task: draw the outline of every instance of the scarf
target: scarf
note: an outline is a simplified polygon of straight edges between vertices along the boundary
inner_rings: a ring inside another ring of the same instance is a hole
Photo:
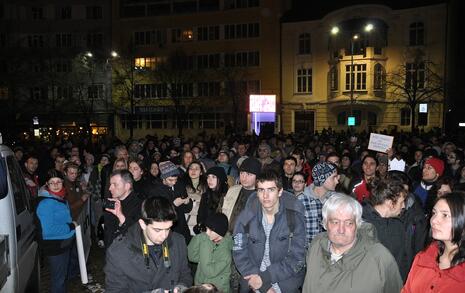
[[[55,192],[51,191],[47,186],[47,191],[51,194],[62,199],[65,197],[66,191],[64,187],[58,192]]]

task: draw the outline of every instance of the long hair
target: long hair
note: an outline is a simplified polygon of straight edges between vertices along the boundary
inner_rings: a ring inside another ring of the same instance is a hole
[[[451,266],[457,265],[465,261],[465,192],[452,192],[440,198],[439,200],[445,200],[450,209],[451,213],[452,229],[452,243],[457,245],[458,247],[451,261]],[[442,241],[437,241],[438,243],[439,251],[437,259],[444,253],[444,249],[445,245]]]
[[[186,188],[188,191],[190,190],[194,192],[198,192],[198,191],[202,193],[206,190],[206,186],[207,186],[203,168],[202,164],[198,161],[192,161],[188,166],[186,171],[185,180]],[[195,188],[191,178],[190,177],[188,173],[190,168],[194,164],[198,165],[200,168],[200,172],[199,183],[197,187],[198,188]]]

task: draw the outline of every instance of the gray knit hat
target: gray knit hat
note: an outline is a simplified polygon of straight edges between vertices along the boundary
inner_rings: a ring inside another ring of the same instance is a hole
[[[324,162],[323,163],[319,163],[314,166],[312,170],[312,172],[313,182],[315,186],[319,186],[323,185],[326,180],[335,172],[337,171],[337,170],[336,166],[330,163]]]
[[[160,174],[161,179],[165,179],[172,176],[176,176],[180,175],[179,169],[177,168],[175,164],[170,161],[163,161],[165,162],[160,162],[159,167],[161,175]]]

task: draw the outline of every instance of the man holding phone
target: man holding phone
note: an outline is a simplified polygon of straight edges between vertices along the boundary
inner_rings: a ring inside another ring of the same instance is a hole
[[[141,206],[142,202],[133,190],[133,184],[134,180],[131,173],[127,170],[115,170],[110,176],[110,185],[109,190],[111,194],[111,198],[108,198],[105,203],[104,224],[104,238],[105,246],[108,248],[116,237],[121,234],[124,234],[131,225],[137,222],[140,217]]]

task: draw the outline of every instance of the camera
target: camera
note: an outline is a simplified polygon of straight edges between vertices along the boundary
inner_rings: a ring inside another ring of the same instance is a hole
[[[108,199],[105,199],[103,203],[103,207],[107,209],[115,209],[115,201],[112,201]]]

